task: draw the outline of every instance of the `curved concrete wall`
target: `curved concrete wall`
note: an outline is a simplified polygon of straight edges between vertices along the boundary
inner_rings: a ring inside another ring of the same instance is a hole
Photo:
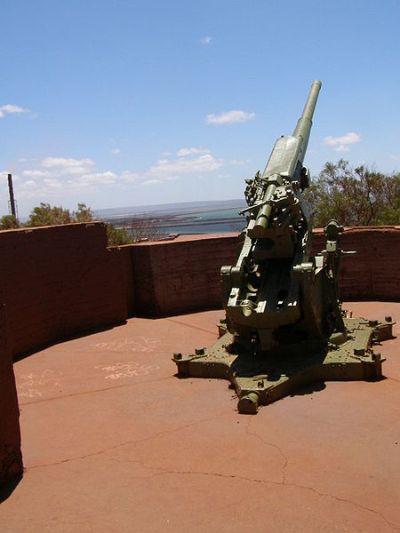
[[[344,256],[342,261],[339,284],[340,290],[340,296],[342,300],[388,300],[395,301],[400,299],[400,272],[399,268],[400,258],[400,226],[382,226],[380,227],[354,227],[346,228],[341,241],[341,248],[346,251],[356,251],[355,255]],[[319,229],[314,231],[314,249],[318,251],[324,248],[324,239],[323,230]]]
[[[108,250],[104,225],[100,223],[93,224],[79,224],[7,231],[0,232],[0,275],[4,282],[4,300],[7,305],[11,340],[10,347],[15,357],[21,355],[58,340],[91,329],[104,326],[125,320],[127,315],[125,270],[119,250]]]
[[[0,483],[21,472],[20,439],[18,421],[18,410],[11,356],[17,357],[69,336],[124,321],[128,315],[165,315],[220,306],[219,270],[222,264],[234,264],[238,246],[236,234],[209,235],[194,237],[181,237],[177,240],[107,248],[105,226],[101,223],[94,223],[4,231],[0,233]],[[344,258],[340,281],[341,297],[345,300],[400,300],[400,226],[391,227],[347,228],[342,239],[343,250],[357,250],[357,255]],[[324,248],[323,230],[314,231],[314,252]]]
[[[12,359],[69,336],[125,320],[127,316],[127,290],[130,281],[124,278],[130,267],[125,265],[123,253],[117,249],[107,250],[104,224],[76,224],[63,226],[5,231],[0,231],[0,486],[23,472],[20,444],[19,414]]]
[[[221,306],[221,300],[219,282],[219,272],[221,265],[234,264],[238,247],[236,234],[224,234],[219,236],[209,235],[194,237],[182,237],[177,240],[152,243],[137,244],[129,247],[132,259],[134,280],[136,313],[151,316],[164,315]],[[357,254],[344,257],[339,281],[342,300],[400,300],[400,272],[398,266],[400,259],[400,226],[389,227],[364,227],[346,228],[340,244],[344,250],[355,250]],[[325,237],[322,229],[315,229],[313,236],[313,248],[314,254],[325,247]]]
[[[12,363],[12,356],[9,344],[9,336],[5,305],[1,303],[0,304],[0,486],[21,474],[23,469],[22,462],[22,457],[20,447],[21,442],[20,435],[18,402]],[[0,302],[4,302],[2,286],[3,280],[0,279]]]
[[[3,299],[8,311],[11,350],[15,357],[35,350],[42,346],[75,334],[123,321],[130,315],[164,315],[221,306],[219,272],[221,265],[234,263],[238,249],[237,234],[224,234],[180,237],[175,240],[107,248],[105,226],[101,223],[92,223],[6,231],[0,232],[0,276],[3,281]],[[342,238],[343,250],[356,250],[357,254],[343,258],[340,281],[341,299],[371,299],[400,300],[400,227],[347,228]],[[324,248],[323,230],[317,229],[314,233],[313,247],[315,252]]]
[[[130,315],[158,316],[221,306],[219,275],[221,265],[233,264],[238,250],[237,234],[226,234],[179,237],[175,240],[107,248],[105,226],[101,223],[92,223],[6,231],[0,232],[0,276],[3,281],[3,302],[7,305],[10,335],[10,349],[16,357],[58,340],[93,329],[124,321]],[[342,249],[358,251],[356,255],[343,258],[340,281],[341,297],[345,300],[373,299],[400,300],[400,226],[347,228],[342,238]],[[314,233],[313,247],[315,252],[324,248],[323,230],[317,229]]]

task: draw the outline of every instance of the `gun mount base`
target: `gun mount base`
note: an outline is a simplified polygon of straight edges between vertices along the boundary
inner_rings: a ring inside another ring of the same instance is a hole
[[[382,377],[382,356],[372,350],[372,346],[392,337],[393,323],[389,317],[385,322],[371,321],[360,318],[344,318],[347,335],[332,337],[328,343],[309,341],[286,346],[265,354],[256,355],[248,353],[230,353],[233,339],[232,335],[219,326],[221,336],[213,346],[207,349],[197,349],[195,354],[190,355],[174,354],[173,360],[177,366],[179,377],[221,378],[229,380],[236,391],[238,398],[238,412],[245,414],[256,414],[260,405],[266,405],[294,393],[303,386],[318,382],[325,381],[378,380]]]

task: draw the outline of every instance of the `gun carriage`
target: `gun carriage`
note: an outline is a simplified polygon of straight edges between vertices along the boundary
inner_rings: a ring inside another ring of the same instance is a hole
[[[293,392],[302,385],[325,380],[344,380],[377,379],[382,375],[380,354],[373,351],[373,345],[392,336],[392,322],[389,316],[384,323],[346,316],[338,297],[338,277],[341,257],[347,253],[340,248],[340,237],[344,229],[334,220],[325,227],[326,249],[312,256],[312,213],[303,193],[310,184],[309,172],[303,165],[309,139],[314,111],[321,86],[321,81],[314,81],[302,114],[292,135],[278,137],[263,173],[257,172],[254,178],[246,181],[245,195],[248,207],[240,213],[246,216],[247,225],[241,236],[241,249],[235,265],[221,267],[222,298],[226,316],[219,324],[220,339],[211,347],[197,349],[193,355],[173,354],[179,376],[229,378],[239,398],[238,409],[241,413],[256,413],[260,404],[267,404]]]

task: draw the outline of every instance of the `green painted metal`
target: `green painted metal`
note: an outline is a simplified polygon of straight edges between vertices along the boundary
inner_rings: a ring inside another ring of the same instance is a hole
[[[375,379],[381,377],[381,358],[371,350],[375,341],[392,335],[392,320],[382,323],[346,318],[338,297],[338,275],[342,256],[351,252],[343,252],[340,246],[340,237],[344,229],[333,219],[326,228],[326,248],[315,256],[311,255],[312,215],[303,193],[310,183],[309,173],[303,165],[321,82],[314,80],[302,114],[292,135],[278,138],[262,174],[258,171],[254,178],[246,181],[245,197],[249,206],[241,212],[246,216],[246,227],[241,236],[242,247],[235,265],[223,266],[221,270],[222,295],[226,318],[220,329],[223,334],[217,343],[208,350],[202,349],[191,355],[174,354],[174,359],[180,376],[190,376],[226,378],[231,381],[239,397],[238,410],[243,413],[256,413],[259,404],[267,404],[292,392],[301,385],[322,380]]]
[[[231,382],[239,398],[238,407],[239,412],[245,414],[256,414],[260,405],[266,405],[296,392],[300,387],[324,381],[373,380],[381,379],[382,373],[382,355],[373,351],[373,345],[391,337],[393,324],[389,316],[386,322],[380,323],[358,318],[344,318],[346,333],[340,336],[332,335],[330,339],[321,342],[309,340],[287,345],[285,350],[277,349],[261,357],[253,357],[245,353],[232,353],[234,338],[231,333],[225,332],[212,347],[190,355],[174,354],[174,360],[177,365],[180,377],[195,377],[227,379]]]

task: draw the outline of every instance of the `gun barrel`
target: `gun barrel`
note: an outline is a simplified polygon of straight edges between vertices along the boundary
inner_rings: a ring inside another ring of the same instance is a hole
[[[312,84],[309,95],[306,102],[302,115],[298,121],[295,129],[292,136],[296,137],[301,138],[302,146],[301,153],[299,159],[303,162],[307,147],[309,139],[311,129],[312,125],[312,120],[321,86],[321,81],[315,80]]]

